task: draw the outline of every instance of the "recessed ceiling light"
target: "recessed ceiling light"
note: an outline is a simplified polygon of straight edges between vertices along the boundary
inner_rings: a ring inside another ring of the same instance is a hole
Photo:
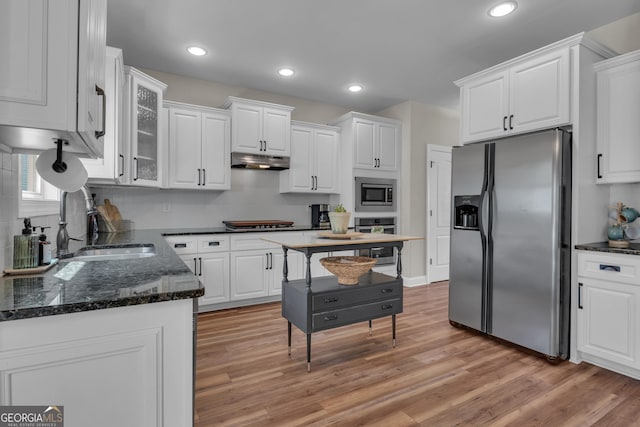
[[[360,92],[363,88],[363,86],[358,84],[353,84],[348,87],[348,89],[349,91],[355,93]]]
[[[507,15],[515,11],[517,7],[517,3],[514,1],[507,1],[498,4],[494,6],[489,9],[488,14],[493,17],[502,17]]]
[[[202,56],[206,54],[207,52],[205,49],[197,46],[191,46],[187,48],[187,51],[191,54],[195,56]]]
[[[289,77],[295,74],[295,70],[289,67],[281,67],[283,68],[279,68],[277,71],[279,75],[285,77]]]

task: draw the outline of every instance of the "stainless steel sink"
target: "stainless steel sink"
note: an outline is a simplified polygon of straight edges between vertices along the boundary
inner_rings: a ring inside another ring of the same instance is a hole
[[[68,260],[72,261],[110,261],[143,258],[152,257],[156,255],[155,249],[154,245],[146,244],[148,245],[131,245],[120,247],[94,247],[84,248],[77,251],[73,257]]]

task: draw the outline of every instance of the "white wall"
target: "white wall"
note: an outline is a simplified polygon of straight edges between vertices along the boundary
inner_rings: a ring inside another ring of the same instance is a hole
[[[428,237],[426,231],[426,144],[435,144],[451,146],[459,144],[459,114],[458,110],[452,110],[416,102],[408,101],[377,113],[382,116],[402,120],[403,124],[402,133],[401,183],[400,196],[401,210],[400,225],[400,233]],[[403,274],[407,277],[419,277],[426,276],[426,241],[413,241],[407,243],[403,258]]]

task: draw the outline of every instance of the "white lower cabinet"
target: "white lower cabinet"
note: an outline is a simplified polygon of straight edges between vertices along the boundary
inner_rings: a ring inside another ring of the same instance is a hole
[[[230,287],[229,240],[229,236],[211,234],[213,235],[197,235],[171,236],[166,239],[169,244],[202,283],[205,289],[205,294],[198,301],[200,307],[230,301]]]
[[[65,425],[102,427],[123,426],[153,427],[160,426],[189,426],[193,424],[193,303],[191,299],[178,300],[10,321],[0,322],[0,390],[0,405],[13,405],[53,404],[64,406]],[[104,417],[105,408],[117,408]]]
[[[585,251],[579,253],[578,279],[579,285],[577,300],[578,311],[577,344],[580,358],[593,364],[640,379],[640,332],[638,310],[640,303],[640,257],[632,255],[599,254]]]
[[[230,300],[239,300],[265,297],[281,294],[281,285],[283,278],[284,252],[281,246],[264,241],[261,237],[266,237],[266,233],[243,233],[242,235],[231,235],[231,251],[230,255],[231,273],[230,285],[231,291]],[[296,280],[304,277],[304,271],[302,267],[304,256],[299,252],[289,250],[287,255],[288,275],[288,280]],[[288,232],[286,236],[295,236],[296,232]]]

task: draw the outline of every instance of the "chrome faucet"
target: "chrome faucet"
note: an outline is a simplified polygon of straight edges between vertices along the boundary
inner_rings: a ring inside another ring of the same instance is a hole
[[[84,193],[86,209],[87,217],[87,230],[86,237],[88,245],[95,245],[98,238],[98,234],[97,211],[94,200],[87,186],[85,185],[80,190]],[[58,258],[69,253],[68,247],[70,238],[66,228],[67,224],[66,219],[66,201],[68,192],[62,191],[60,198],[60,214],[59,227],[56,240],[57,248],[57,254]]]

